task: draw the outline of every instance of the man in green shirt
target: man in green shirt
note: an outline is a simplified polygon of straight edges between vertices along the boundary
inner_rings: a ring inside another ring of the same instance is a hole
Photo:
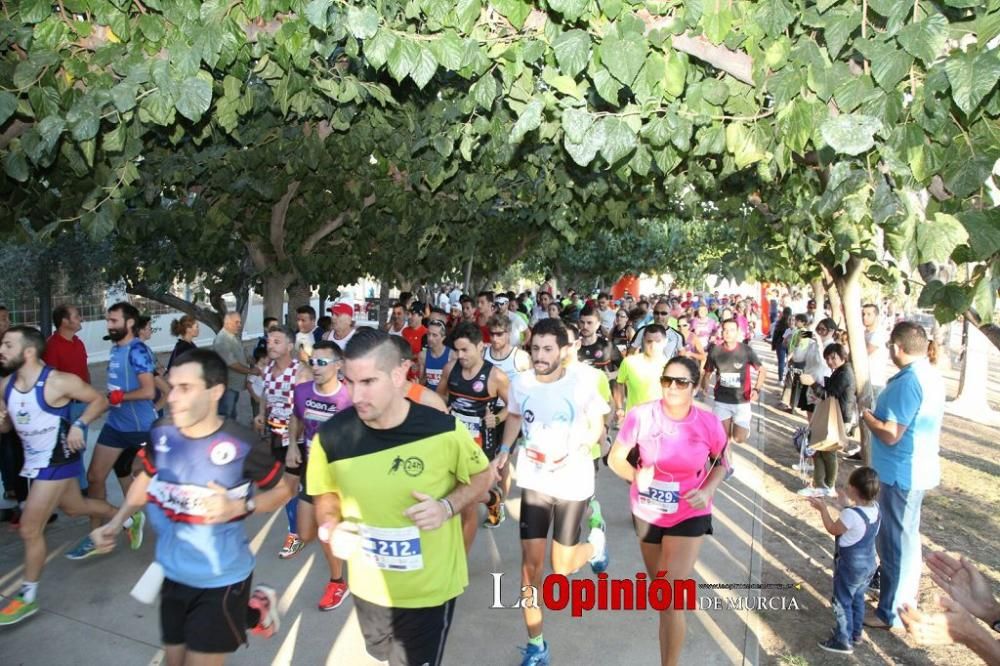
[[[663,351],[666,344],[666,330],[661,324],[650,324],[643,329],[643,350],[641,354],[634,354],[626,357],[620,366],[616,384],[614,388],[614,396],[616,420],[620,423],[629,409],[636,405],[661,398],[660,376],[667,360]]]
[[[375,658],[393,664],[439,664],[457,599],[469,582],[460,522],[452,518],[466,506],[484,496],[499,477],[467,430],[451,416],[405,399],[406,368],[399,350],[386,332],[366,328],[358,330],[345,349],[344,381],[354,404],[322,425],[311,445],[306,484],[314,498],[321,539],[329,541],[335,555],[349,562],[349,585],[368,652]]]

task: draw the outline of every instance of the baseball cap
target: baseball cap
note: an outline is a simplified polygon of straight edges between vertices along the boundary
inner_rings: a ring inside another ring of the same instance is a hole
[[[414,301],[409,308],[409,312],[423,315],[425,311],[425,304],[419,301]]]
[[[349,304],[345,303],[337,303],[328,309],[333,316],[345,315],[353,318],[354,312],[353,308]]]
[[[495,304],[500,305],[504,305],[509,303],[509,298],[504,295],[502,296],[496,296],[494,302]]]

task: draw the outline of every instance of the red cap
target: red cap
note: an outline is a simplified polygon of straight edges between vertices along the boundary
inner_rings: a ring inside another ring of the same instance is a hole
[[[351,316],[353,319],[354,312],[353,308],[349,304],[345,303],[338,303],[329,308],[330,313],[335,316],[342,315]]]

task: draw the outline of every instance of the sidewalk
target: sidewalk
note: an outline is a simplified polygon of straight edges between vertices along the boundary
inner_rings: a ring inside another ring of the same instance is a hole
[[[146,544],[135,554],[122,545],[112,555],[79,562],[67,561],[62,554],[86,532],[86,521],[61,518],[47,531],[50,557],[40,588],[41,613],[23,623],[0,631],[0,664],[41,666],[68,664],[160,664],[158,607],[139,604],[127,594],[152,558],[154,535],[148,530]],[[254,547],[259,549],[255,580],[277,587],[284,619],[280,634],[268,642],[252,638],[249,647],[234,654],[227,664],[375,664],[364,651],[350,599],[338,610],[321,614],[315,606],[326,579],[326,567],[319,549],[313,544],[291,562],[277,559],[286,529],[284,512],[251,519],[246,526]],[[444,663],[502,665],[520,663],[516,647],[526,642],[520,609],[493,609],[493,572],[503,572],[501,601],[509,607],[519,595],[520,550],[517,529],[518,501],[509,503],[508,519],[497,531],[480,530],[470,558],[470,585],[458,602]],[[754,425],[749,450],[734,452],[735,476],[717,492],[713,535],[705,540],[696,570],[699,582],[747,585],[760,582],[761,505],[763,434]],[[545,633],[556,664],[659,663],[656,614],[652,611],[594,611],[572,619],[568,610],[546,613]],[[690,612],[682,663],[715,664],[758,664],[757,613],[746,608],[760,597],[790,599],[805,594],[798,590],[701,589],[699,595],[712,610]],[[608,526],[612,578],[634,577],[643,567],[628,508],[628,487],[603,466],[598,479],[598,494]],[[16,593],[22,562],[22,544],[14,531],[0,531],[0,595]],[[121,498],[114,481],[111,502]],[[240,414],[249,415],[249,407],[243,403]],[[791,581],[763,581],[782,585]],[[590,577],[589,569],[577,576]],[[727,607],[727,597],[737,608]]]

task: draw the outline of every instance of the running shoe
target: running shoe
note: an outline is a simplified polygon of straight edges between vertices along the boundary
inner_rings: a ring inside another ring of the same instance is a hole
[[[490,494],[491,501],[487,505],[487,515],[482,525],[486,528],[490,529],[494,529],[500,525],[505,520],[506,516],[502,495],[494,489]]]
[[[32,602],[26,602],[22,596],[18,595],[9,601],[7,605],[0,611],[0,626],[10,625],[15,624],[29,617],[34,614],[40,609],[37,600]]]
[[[847,448],[843,452],[844,459],[859,460],[860,458],[860,454],[861,448],[859,444],[853,444]]]
[[[297,555],[303,548],[305,544],[299,537],[297,534],[288,534],[284,544],[278,555],[282,559],[290,559]]]
[[[853,654],[853,647],[849,645],[844,645],[838,642],[832,637],[827,640],[817,644],[822,649],[826,651],[840,654],[849,655]]]
[[[66,553],[66,558],[72,560],[83,560],[95,556],[107,554],[98,550],[88,534],[71,550]]]
[[[797,495],[805,497],[822,497],[827,495],[825,489],[818,488],[812,487],[806,487],[797,491]]]
[[[594,547],[594,553],[589,562],[593,573],[598,574],[606,571],[609,563],[609,557],[607,545],[606,535],[603,529],[592,529],[588,536],[588,542]]]
[[[589,505],[591,511],[591,515],[589,519],[589,525],[590,529],[598,529],[603,531],[605,528],[605,522],[602,514],[600,502],[595,498],[590,500]]]
[[[855,637],[852,637],[852,644],[855,645],[859,645],[863,643],[864,638],[863,633]]]
[[[277,607],[277,595],[274,589],[265,585],[257,585],[254,589],[248,603],[249,607],[258,610],[261,615],[257,625],[250,628],[251,632],[263,638],[270,638],[278,631],[280,622]]]
[[[339,607],[350,593],[347,584],[343,582],[328,581],[323,595],[318,605],[319,610],[324,611],[329,611]]]
[[[129,544],[130,550],[137,550],[141,547],[143,540],[145,517],[143,511],[138,511],[131,516],[132,524],[129,528],[125,528]]]
[[[528,642],[527,647],[519,648],[523,656],[521,666],[549,666],[550,662],[550,655],[547,642],[543,642],[543,646],[539,647]]]

